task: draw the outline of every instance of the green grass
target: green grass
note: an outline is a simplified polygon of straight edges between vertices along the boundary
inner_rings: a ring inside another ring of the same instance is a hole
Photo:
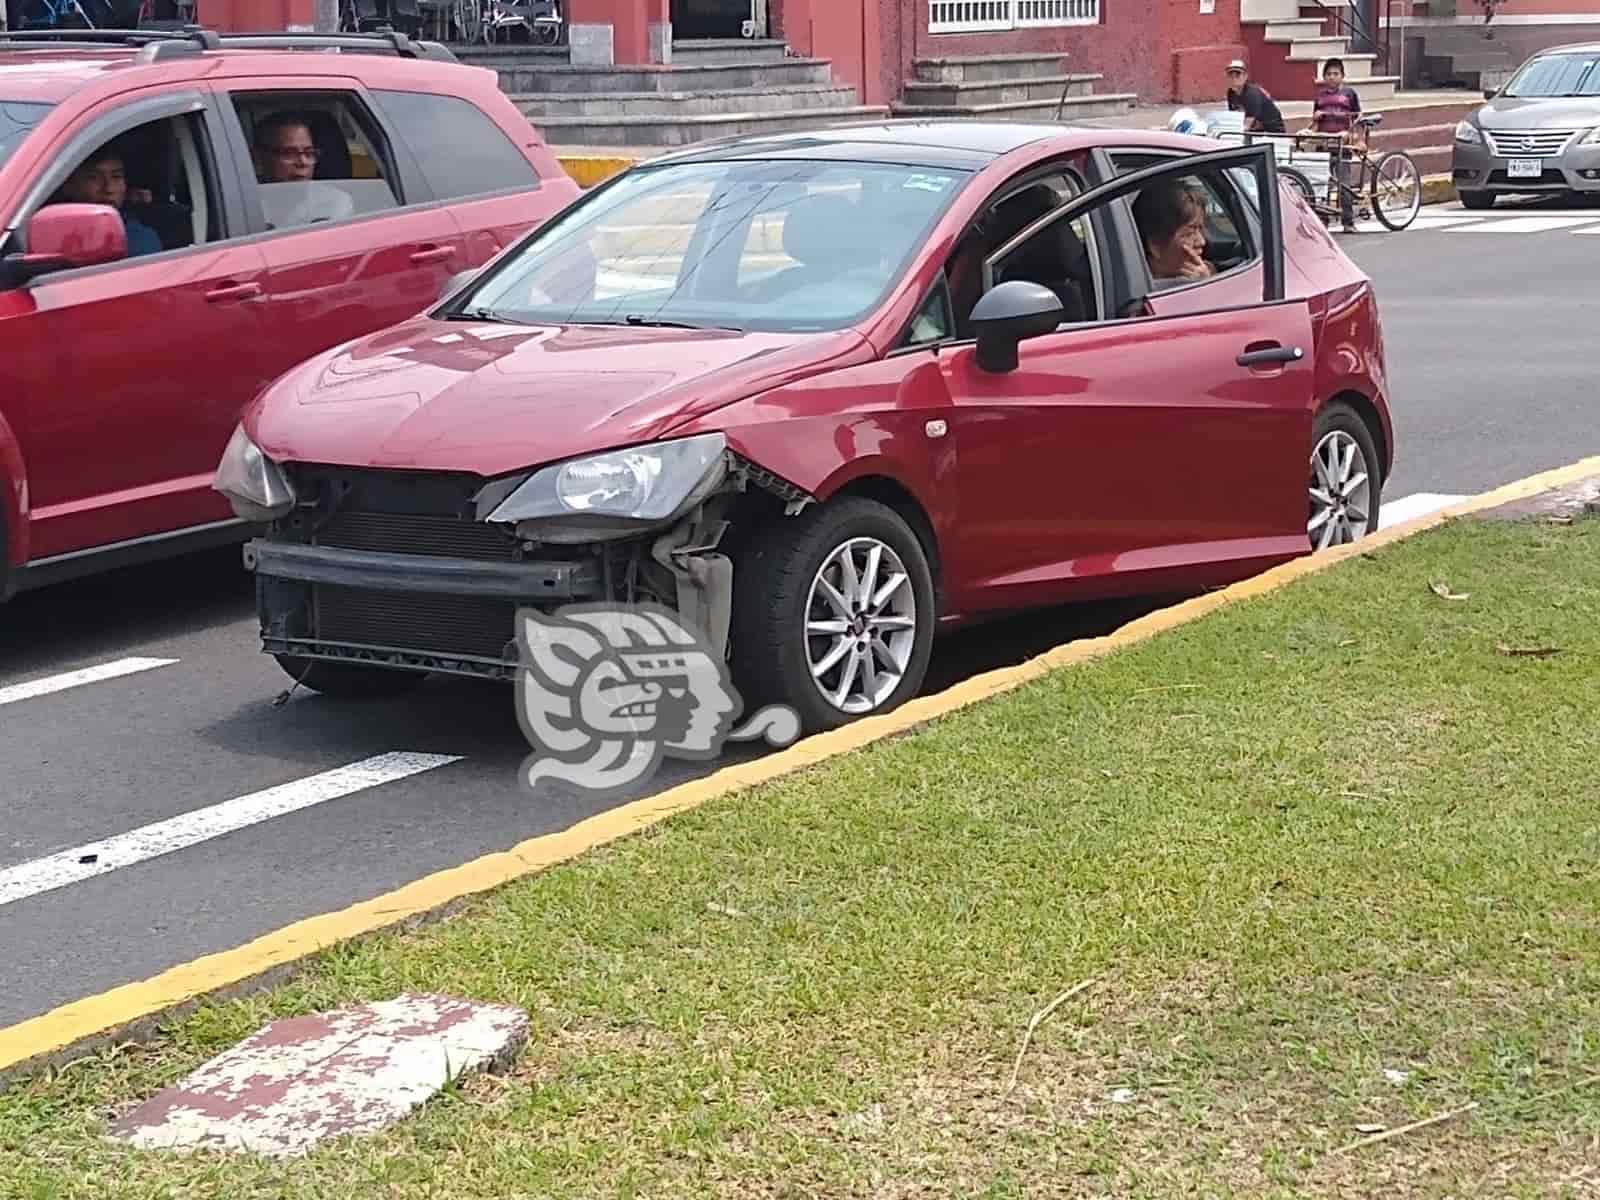
[[[1460,521],[1103,660],[1067,669],[907,736],[706,807],[481,900],[450,922],[320,956],[295,984],[186,1017],[150,1047],[127,1048],[0,1094],[0,1196],[21,1197],[940,1196],[1592,1196],[1600,1170],[1600,828],[1595,781],[1600,752],[1600,522],[1561,526]],[[105,1121],[270,1019],[419,988],[523,1005],[533,1016],[531,1043],[508,1075],[470,1079],[383,1135],[333,1144],[297,1162],[136,1152],[101,1137]],[[1363,1125],[1395,1126],[1476,1103],[1470,1114],[1343,1156]],[[1088,978],[1097,981],[1038,1025],[1011,1093],[1005,1089],[1031,1015]],[[1551,657],[1511,657],[1499,647],[1559,647]],[[1436,581],[1470,598],[1439,598]]]

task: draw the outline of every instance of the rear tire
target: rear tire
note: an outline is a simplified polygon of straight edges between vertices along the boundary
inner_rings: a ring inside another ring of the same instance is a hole
[[[282,669],[302,686],[331,697],[342,699],[368,699],[400,695],[415,689],[425,677],[424,673],[385,668],[308,659],[287,655],[274,655],[275,659]]]
[[[1340,400],[1325,405],[1316,416],[1313,427],[1309,477],[1307,533],[1312,552],[1359,540],[1379,529],[1382,485],[1382,469],[1373,434],[1356,410]]]
[[[1287,180],[1303,198],[1315,213],[1317,201],[1315,189],[1308,177],[1296,168],[1285,166],[1279,168],[1279,174]]]
[[[753,532],[736,558],[731,638],[731,667],[747,720],[766,704],[784,704],[796,711],[805,734],[836,728],[861,717],[889,712],[921,691],[930,658],[936,619],[932,573],[923,545],[906,520],[884,503],[848,495]],[[847,563],[866,585],[866,573],[876,561],[878,602],[860,606],[843,582]],[[848,621],[830,598],[830,587],[847,603]],[[905,580],[886,597],[887,583],[903,573]]]
[[[1459,191],[1458,197],[1463,207],[1470,210],[1488,210],[1494,206],[1496,198],[1494,193],[1477,191]]]

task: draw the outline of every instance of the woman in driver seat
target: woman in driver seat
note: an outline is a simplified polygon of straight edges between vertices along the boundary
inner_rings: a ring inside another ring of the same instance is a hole
[[[1204,258],[1206,243],[1204,206],[1194,192],[1176,180],[1164,180],[1145,188],[1133,204],[1133,213],[1153,278],[1159,284],[1174,285],[1208,278],[1215,273],[1214,266]]]

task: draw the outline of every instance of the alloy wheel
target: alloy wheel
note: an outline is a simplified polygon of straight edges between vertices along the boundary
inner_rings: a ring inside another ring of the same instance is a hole
[[[874,537],[854,537],[828,554],[812,579],[805,610],[805,651],[813,682],[828,703],[850,715],[873,712],[895,692],[910,665],[916,645],[917,614],[915,592],[905,565],[890,546]]]
[[[1319,441],[1312,454],[1309,490],[1310,509],[1307,530],[1315,550],[1356,541],[1365,534],[1371,508],[1371,471],[1359,443],[1349,433],[1336,429],[1328,433]]]

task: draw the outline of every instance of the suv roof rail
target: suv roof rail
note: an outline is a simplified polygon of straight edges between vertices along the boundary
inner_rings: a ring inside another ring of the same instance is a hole
[[[322,34],[318,33],[269,32],[220,34],[207,28],[193,25],[166,29],[121,29],[0,31],[0,51],[28,48],[81,49],[124,47],[141,50],[140,61],[154,62],[182,55],[225,49],[348,51],[372,53],[390,53],[403,57],[453,63],[460,61],[448,48],[439,42],[417,41],[386,26],[369,33]]]

